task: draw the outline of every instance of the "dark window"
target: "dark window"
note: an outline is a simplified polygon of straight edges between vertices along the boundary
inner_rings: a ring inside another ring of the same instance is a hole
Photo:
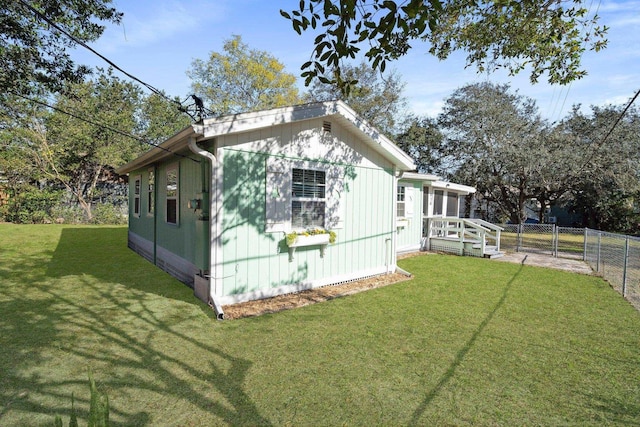
[[[443,190],[434,190],[434,202],[433,215],[442,215],[443,213],[443,208],[444,194]]]

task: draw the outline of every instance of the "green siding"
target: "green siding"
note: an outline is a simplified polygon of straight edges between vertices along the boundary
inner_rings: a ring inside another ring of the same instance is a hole
[[[265,184],[266,174],[265,165],[268,154],[225,149],[223,160],[223,219],[222,230],[223,254],[223,286],[222,295],[233,295],[341,275],[383,267],[387,258],[386,241],[394,231],[391,223],[393,204],[392,195],[394,179],[390,170],[356,166],[345,182],[347,191],[343,201],[345,205],[345,227],[336,231],[338,236],[336,245],[329,245],[323,258],[318,247],[297,247],[293,261],[289,259],[288,248],[284,241],[284,233],[265,233]]]
[[[202,193],[207,191],[207,180],[203,178],[203,173],[208,173],[209,167],[203,160],[194,161],[188,158],[180,158],[176,157],[173,161],[159,165],[155,170],[156,192],[156,205],[154,211],[154,216],[147,216],[148,195],[146,190],[148,186],[148,168],[129,173],[130,179],[129,187],[130,197],[133,197],[134,178],[140,174],[142,178],[141,205],[141,215],[137,219],[133,214],[133,208],[130,202],[129,227],[132,232],[143,238],[153,242],[155,237],[156,244],[165,249],[204,270],[208,270],[208,221],[201,221],[201,212],[188,208],[188,200],[198,198]],[[178,164],[179,185],[178,204],[178,225],[166,223],[166,172],[168,167]],[[154,219],[156,228],[154,234]]]

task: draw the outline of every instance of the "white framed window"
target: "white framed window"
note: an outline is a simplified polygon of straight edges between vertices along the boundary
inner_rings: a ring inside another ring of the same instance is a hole
[[[291,205],[291,226],[295,229],[304,229],[316,227],[325,227],[326,199],[326,171],[310,169],[292,168]]]
[[[141,177],[142,176],[138,175],[134,177],[134,194],[133,213],[135,217],[139,217],[140,215],[141,203]]]
[[[178,164],[173,164],[168,167],[166,171],[166,223],[177,225],[179,218],[179,175]]]
[[[339,229],[344,227],[344,171],[342,167],[319,162],[287,159],[276,157],[268,157],[266,161],[266,181],[265,232],[284,232],[319,227],[327,229]]]
[[[153,168],[148,170],[148,174],[147,199],[147,215],[152,216],[154,212],[155,200],[155,192],[154,194],[155,186],[155,171]]]
[[[396,214],[397,218],[405,218],[406,188],[404,185],[399,185],[397,186],[396,209]]]

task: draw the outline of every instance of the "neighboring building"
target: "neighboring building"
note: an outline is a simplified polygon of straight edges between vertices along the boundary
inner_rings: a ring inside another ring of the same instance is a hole
[[[129,174],[129,247],[185,283],[195,286],[196,295],[209,302],[221,314],[221,305],[268,297],[314,287],[359,279],[396,271],[396,195],[398,176],[415,168],[412,159],[383,135],[360,118],[342,101],[303,105],[209,119],[186,128],[157,147],[117,170],[121,174]],[[330,235],[302,236],[287,245],[287,234],[316,228],[333,231],[336,237],[335,244],[329,244]]]

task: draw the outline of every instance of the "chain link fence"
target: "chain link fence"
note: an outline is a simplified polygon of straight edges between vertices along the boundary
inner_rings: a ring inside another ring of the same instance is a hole
[[[553,224],[502,224],[503,231],[501,235],[501,248],[508,251],[535,253],[557,257],[579,259],[583,260],[598,274],[610,283],[612,287],[633,304],[640,311],[640,238],[584,228],[560,227]]]
[[[611,285],[637,308],[640,309],[640,238],[586,229],[585,234],[585,246],[584,259],[593,270],[607,280]]]

